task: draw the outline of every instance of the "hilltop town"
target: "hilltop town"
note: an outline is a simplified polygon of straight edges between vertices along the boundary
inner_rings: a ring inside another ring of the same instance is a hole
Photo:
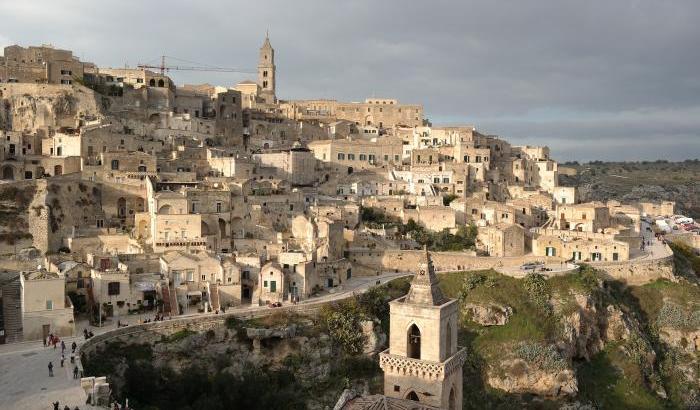
[[[429,123],[420,102],[405,103],[392,98],[368,98],[362,102],[284,99],[278,96],[275,51],[268,37],[260,47],[256,79],[232,85],[174,84],[164,60],[161,68],[110,68],[79,60],[71,51],[47,46],[6,46],[0,64],[0,344],[43,342],[50,337],[83,339],[120,336],[122,331],[166,323],[197,326],[241,314],[263,316],[338,302],[408,276],[406,294],[390,302],[390,326],[373,351],[384,374],[383,392],[346,389],[335,408],[403,408],[409,400],[427,408],[466,408],[462,368],[470,353],[459,336],[463,315],[484,326],[503,326],[514,313],[511,306],[478,303],[464,292],[462,278],[474,278],[474,290],[488,282],[566,277],[590,268],[606,279],[637,287],[660,280],[676,283],[693,272],[693,251],[700,249],[700,224],[679,213],[673,200],[582,201],[576,182],[582,169],[560,168],[547,146],[515,146],[504,137],[482,133],[476,125],[442,126]],[[524,360],[507,362],[501,370],[519,366],[526,376],[487,376],[490,386],[511,393],[557,397],[577,395],[576,380],[570,367],[553,377],[540,375]],[[572,338],[595,335],[596,341],[566,350],[565,360],[589,359],[611,340],[628,340],[596,331],[582,316]],[[83,390],[96,401],[109,395],[109,374],[84,375]],[[254,349],[265,349],[260,340],[296,338],[288,326],[281,334],[246,330]],[[668,339],[697,354],[700,337],[693,327]],[[615,316],[626,335],[636,329],[616,306]],[[594,309],[592,300],[577,298],[570,302],[587,312]],[[461,275],[456,283],[453,274],[472,271],[490,271],[486,276]],[[685,252],[686,265],[679,269],[677,247]],[[365,334],[379,333],[370,320]],[[584,197],[598,199],[588,184]],[[181,331],[173,324],[167,332]]]

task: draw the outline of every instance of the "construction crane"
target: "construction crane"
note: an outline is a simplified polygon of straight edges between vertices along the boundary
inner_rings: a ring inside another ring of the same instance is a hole
[[[161,61],[160,65],[140,64],[142,63],[137,64],[137,67],[141,69],[155,69],[159,70],[160,74],[163,75],[168,71],[174,70],[183,71],[201,71],[224,72],[255,74],[257,71],[250,70],[246,70],[213,66],[208,65],[192,66],[170,65],[166,65],[166,58],[192,64],[199,64],[197,63],[169,56],[161,56]]]

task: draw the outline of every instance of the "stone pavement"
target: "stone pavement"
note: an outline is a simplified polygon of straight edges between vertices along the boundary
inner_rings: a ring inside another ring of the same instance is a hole
[[[76,332],[79,336],[63,339],[66,344],[67,359],[64,368],[60,368],[61,345],[56,349],[44,347],[41,341],[28,342],[0,345],[0,410],[28,410],[53,409],[52,402],[59,401],[61,410],[68,404],[72,410],[77,406],[82,410],[95,408],[85,405],[86,395],[80,387],[80,381],[73,379],[70,361],[70,345],[75,340],[79,347],[84,341],[82,334],[83,328],[88,328],[98,335],[116,329],[116,321],[109,321],[103,328],[91,327],[84,321],[76,321]],[[408,275],[407,273],[388,273],[377,276],[353,278],[329,292],[324,292],[317,297],[300,302],[300,305],[323,303],[343,299],[364,291],[376,285],[377,281],[383,283],[396,278]],[[265,306],[243,307],[229,310],[248,312],[263,310],[271,312],[276,311]],[[134,315],[120,318],[122,322],[137,324],[144,316]],[[54,365],[54,377],[49,377],[47,367],[50,360]],[[213,313],[177,316],[178,318],[208,315],[213,315]]]
[[[73,379],[73,367],[70,362],[70,344],[74,338],[67,338],[66,360],[62,369],[60,365],[61,348],[43,347],[42,341],[21,343],[3,346],[8,348],[0,351],[0,409],[24,409],[28,410],[53,409],[52,402],[59,401],[61,410],[67,404],[72,410],[77,406],[81,409],[90,409],[94,407],[85,405],[86,396],[80,386],[80,380]],[[51,360],[54,365],[54,377],[48,377],[48,364]]]

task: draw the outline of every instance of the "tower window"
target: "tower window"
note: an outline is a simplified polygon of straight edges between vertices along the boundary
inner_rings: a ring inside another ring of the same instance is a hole
[[[414,324],[408,329],[408,344],[407,355],[409,358],[420,359],[421,357],[421,334],[419,328]]]
[[[265,79],[268,75],[268,71],[263,71],[263,77],[265,77]]]

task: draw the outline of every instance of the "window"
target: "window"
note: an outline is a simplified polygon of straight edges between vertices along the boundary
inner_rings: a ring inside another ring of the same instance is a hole
[[[388,161],[389,159],[389,155],[384,155],[384,161]]]
[[[398,385],[394,385],[394,392],[400,392],[400,386]]]
[[[337,156],[338,160],[344,160],[345,158],[345,154],[343,153],[338,153]]]
[[[270,292],[276,292],[276,281],[270,281]]]
[[[206,280],[206,275],[204,274],[200,276],[202,277],[201,278],[203,281]]]
[[[348,160],[355,160],[355,155],[353,154],[348,154]]]
[[[119,161],[117,160],[112,160],[111,163],[111,169],[114,170],[118,170],[119,168]]]
[[[118,282],[111,282],[109,283],[108,284],[108,295],[112,296],[115,295],[119,295],[120,293],[120,283]]]
[[[53,310],[53,301],[51,300],[46,300],[46,310]]]
[[[216,211],[217,213],[221,213],[222,211],[222,204],[221,202],[217,202],[216,205]]]
[[[365,161],[367,158],[366,154],[360,154],[359,157],[360,161]]]
[[[267,288],[268,286],[268,281],[264,281],[264,287]]]
[[[443,177],[443,183],[449,183],[449,178],[445,177]]]
[[[440,183],[440,178],[438,177],[434,177],[436,178],[433,178],[434,183]]]

